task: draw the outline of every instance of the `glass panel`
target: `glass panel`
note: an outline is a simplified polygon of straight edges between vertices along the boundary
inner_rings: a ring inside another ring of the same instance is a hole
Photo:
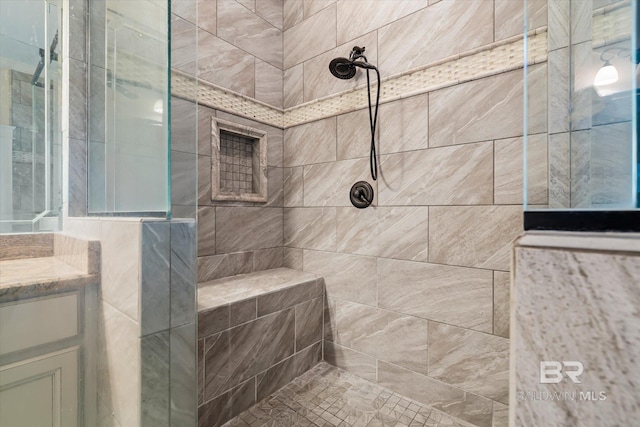
[[[586,210],[625,210],[637,208],[637,183],[636,106],[638,71],[638,59],[635,27],[635,3],[630,0],[549,0],[548,55],[547,67],[548,85],[546,92],[534,89],[533,66],[528,69],[528,109],[526,179],[526,209],[531,210],[539,209]],[[547,133],[540,134],[533,131],[533,123],[539,120],[541,112],[547,112]]]
[[[0,233],[48,231],[57,230],[62,202],[60,111],[61,99],[61,75],[58,55],[61,51],[59,32],[61,15],[57,2],[41,0],[8,0],[0,3]]]
[[[169,211],[169,189],[168,62],[168,23],[166,2],[146,0],[130,1],[107,0],[91,2],[90,100],[89,197],[89,212],[93,214],[102,213],[159,214],[166,215]],[[103,45],[92,40],[104,41]]]

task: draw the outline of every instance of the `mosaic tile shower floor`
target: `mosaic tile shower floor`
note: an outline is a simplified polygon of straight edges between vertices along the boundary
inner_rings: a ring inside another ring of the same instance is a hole
[[[472,425],[451,417],[398,394],[388,389],[363,379],[323,362],[288,384],[259,403],[228,422],[223,426],[276,426],[280,427],[299,426],[337,426],[342,427],[379,426],[412,427],[422,426],[435,427],[442,426],[467,427]]]

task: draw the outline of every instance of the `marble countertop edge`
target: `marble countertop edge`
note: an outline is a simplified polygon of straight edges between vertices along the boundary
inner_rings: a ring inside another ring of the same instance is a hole
[[[97,284],[100,279],[100,274],[79,274],[81,275],[44,279],[36,279],[13,283],[9,283],[0,285],[0,301],[5,302],[26,298],[35,297],[55,292],[64,292],[81,288],[93,284]]]
[[[636,233],[595,233],[546,231],[544,232],[527,232],[515,242],[515,247],[522,247],[547,249],[597,251],[601,251],[627,253],[640,255],[640,234]]]

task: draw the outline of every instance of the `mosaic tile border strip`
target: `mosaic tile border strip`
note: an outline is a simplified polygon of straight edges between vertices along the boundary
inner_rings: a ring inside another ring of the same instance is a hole
[[[632,18],[631,3],[627,0],[609,5],[594,11],[592,23],[592,31],[593,47],[595,48],[630,39],[631,35],[630,30],[633,25]]]
[[[469,81],[524,67],[524,36],[519,35],[514,37],[438,61],[438,62],[383,79],[380,100],[381,104]],[[361,87],[287,109],[282,110],[202,80],[198,79],[197,99],[200,104],[227,112],[280,128],[288,128],[367,107],[367,94],[366,87]],[[547,61],[547,27],[542,27],[529,33],[527,40],[528,60],[529,65]],[[172,95],[189,100],[194,101],[194,78],[177,70],[172,70]],[[372,96],[375,96],[375,86]]]

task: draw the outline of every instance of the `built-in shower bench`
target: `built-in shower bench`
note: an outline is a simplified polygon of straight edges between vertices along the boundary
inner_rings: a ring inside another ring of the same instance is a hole
[[[323,304],[324,280],[320,276],[286,268],[278,268],[199,283],[198,304],[199,415],[201,425],[213,426],[220,425],[253,405],[317,364],[322,358]]]

